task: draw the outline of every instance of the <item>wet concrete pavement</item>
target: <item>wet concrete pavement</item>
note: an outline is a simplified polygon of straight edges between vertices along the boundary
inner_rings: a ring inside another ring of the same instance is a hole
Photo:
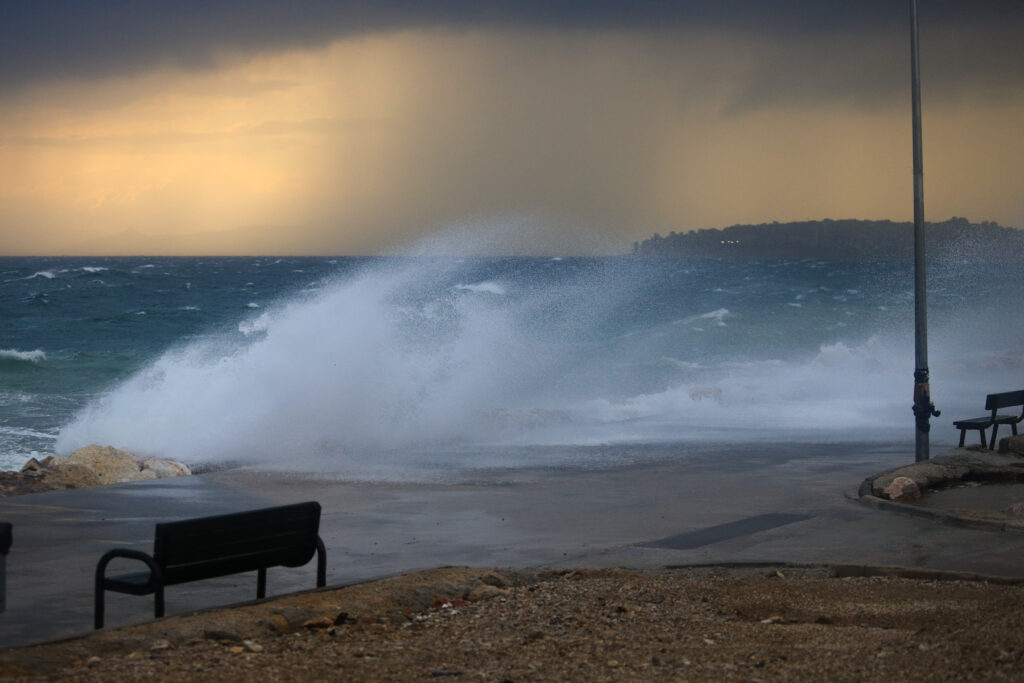
[[[91,628],[94,572],[97,559],[111,547],[130,547],[150,552],[154,523],[314,499],[322,504],[321,534],[327,549],[329,586],[438,566],[625,566],[643,568],[689,564],[751,562],[838,563],[916,567],[1024,578],[1024,534],[942,525],[930,519],[870,508],[846,497],[867,476],[914,460],[912,451],[865,445],[777,445],[682,448],[677,455],[595,470],[563,468],[451,473],[448,483],[350,483],[322,476],[240,470],[96,488],[0,499],[0,520],[13,522],[14,543],[7,559],[7,611],[0,615],[0,647],[45,641],[89,632]],[[255,573],[167,588],[167,615],[254,599]],[[152,598],[107,594],[107,625],[114,628],[152,618]],[[269,570],[268,596],[314,587],[314,563],[303,568]]]

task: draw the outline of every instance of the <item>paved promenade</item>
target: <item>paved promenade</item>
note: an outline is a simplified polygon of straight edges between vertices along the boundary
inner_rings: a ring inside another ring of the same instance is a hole
[[[653,566],[746,562],[835,563],[914,567],[1024,578],[1024,534],[944,525],[928,519],[871,508],[847,497],[867,476],[913,461],[912,450],[850,445],[745,445],[680,448],[673,457],[640,458],[641,464],[595,470],[549,469],[453,473],[451,483],[424,484],[344,483],[322,476],[231,470],[189,477],[0,499],[0,519],[14,523],[14,544],[7,559],[7,611],[0,615],[0,647],[44,641],[86,633],[91,629],[93,571],[101,554],[114,546],[152,551],[153,523],[307,500],[318,500],[324,509],[321,530],[328,554],[328,586],[437,566]],[[255,598],[254,573],[167,588],[168,615]],[[149,620],[152,615],[152,598],[108,594],[106,623],[113,627]],[[268,596],[313,587],[315,570],[312,564],[302,568],[269,570]]]

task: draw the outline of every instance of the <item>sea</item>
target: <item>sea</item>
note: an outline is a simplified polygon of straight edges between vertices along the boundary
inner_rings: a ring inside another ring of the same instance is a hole
[[[330,472],[365,479],[419,479],[450,467],[605,466],[617,459],[686,451],[686,446],[739,443],[906,443],[913,450],[914,293],[912,264],[902,261],[769,261],[620,257],[494,257],[407,254],[383,257],[291,258],[0,258],[0,469],[18,469],[27,461],[93,444],[110,445],[139,454],[175,458],[198,468],[236,465]],[[942,415],[932,420],[933,449],[957,444],[953,420],[982,414],[986,393],[1024,389],[1024,269],[1009,264],[946,261],[928,265],[928,331],[932,397]]]

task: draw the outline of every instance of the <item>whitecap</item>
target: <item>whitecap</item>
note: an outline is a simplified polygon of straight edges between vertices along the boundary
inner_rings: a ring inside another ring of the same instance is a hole
[[[476,293],[487,293],[497,295],[503,295],[507,292],[504,287],[497,283],[489,281],[473,284],[458,284],[453,289],[468,291]]]
[[[709,312],[688,317],[681,322],[686,324],[703,320],[713,320],[717,326],[722,327],[726,326],[724,319],[732,314],[727,308],[721,308]]]
[[[238,331],[247,337],[260,332],[264,332],[268,330],[271,323],[271,316],[267,313],[263,313],[254,320],[248,320],[240,322],[238,326]]]
[[[0,434],[51,440],[56,441],[57,435],[55,434],[42,432],[37,430],[4,426],[0,425]]]
[[[255,309],[256,308],[260,308],[259,304],[254,302],[250,302],[246,304],[246,308],[251,308]]]
[[[46,353],[40,349],[29,351],[22,351],[14,349],[0,349],[0,358],[4,358],[9,359],[37,363],[46,360]]]

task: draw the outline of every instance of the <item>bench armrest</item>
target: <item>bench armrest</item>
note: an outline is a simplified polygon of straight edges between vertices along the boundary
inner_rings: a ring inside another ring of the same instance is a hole
[[[104,603],[103,594],[107,587],[106,570],[108,564],[115,558],[123,558],[137,560],[143,562],[149,570],[150,574],[145,584],[145,592],[154,592],[157,596],[157,617],[162,616],[163,571],[159,565],[152,556],[139,550],[123,548],[116,548],[106,552],[100,559],[97,565],[95,574],[94,617],[94,625],[96,629],[102,628],[103,624]]]
[[[158,577],[162,577],[162,570],[151,555],[142,551],[124,548],[116,548],[106,552],[100,559],[97,565],[96,574],[97,580],[105,577],[106,566],[114,559],[119,557],[138,560],[144,562],[150,570],[153,576]]]

